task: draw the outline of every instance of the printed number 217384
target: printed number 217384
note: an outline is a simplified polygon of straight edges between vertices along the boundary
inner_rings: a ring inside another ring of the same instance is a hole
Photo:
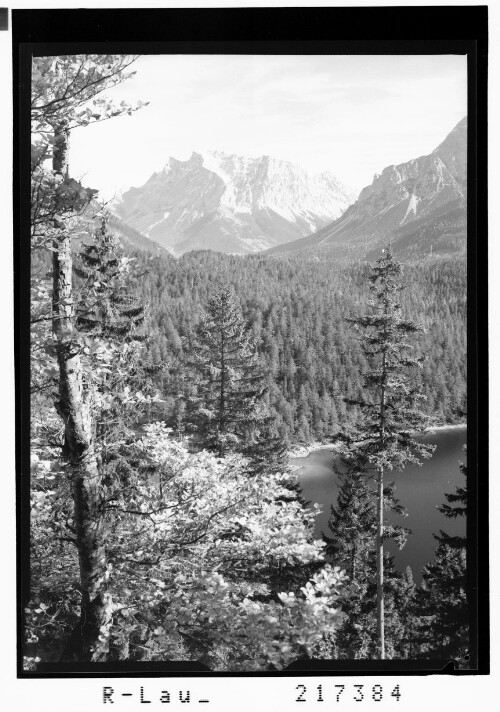
[[[350,699],[356,702],[362,702],[370,699],[376,702],[380,702],[385,698],[391,698],[398,703],[401,698],[400,686],[398,685],[391,689],[384,689],[382,685],[376,684],[371,686],[360,684],[349,685],[341,684],[336,684],[332,686],[325,686],[321,684],[308,690],[306,685],[300,684],[296,686],[297,693],[296,702],[318,702],[331,701],[340,702],[344,700]]]

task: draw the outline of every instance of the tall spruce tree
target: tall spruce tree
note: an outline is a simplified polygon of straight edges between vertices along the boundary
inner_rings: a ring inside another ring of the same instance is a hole
[[[324,536],[327,543],[327,551],[332,557],[347,573],[351,581],[358,582],[372,568],[371,563],[374,559],[373,538],[375,533],[376,517],[372,495],[369,485],[363,473],[355,472],[339,473],[340,486],[336,506],[331,505],[331,513],[329,521],[330,534]]]
[[[381,659],[386,658],[384,592],[384,540],[388,534],[399,536],[402,544],[404,532],[384,526],[384,508],[390,505],[385,479],[387,472],[394,469],[403,469],[406,463],[421,464],[422,458],[431,457],[433,447],[418,441],[414,435],[425,428],[427,419],[418,407],[423,398],[414,385],[413,371],[420,366],[421,360],[411,355],[414,345],[410,339],[423,330],[416,322],[404,318],[399,296],[404,287],[401,283],[402,267],[393,257],[391,248],[387,247],[372,269],[369,286],[373,296],[368,302],[369,313],[348,320],[360,336],[369,367],[363,378],[363,397],[348,402],[359,409],[360,419],[353,431],[343,434],[342,456],[348,474],[362,473],[376,482],[376,522],[375,526],[377,623],[378,653]]]
[[[333,642],[332,657],[352,659],[369,657],[375,634],[375,620],[373,608],[373,583],[375,572],[375,550],[373,544],[376,531],[376,513],[372,494],[367,480],[363,473],[338,470],[339,488],[336,506],[331,506],[328,535],[324,535],[327,545],[327,552],[329,559],[346,572],[350,582],[350,587],[341,607],[346,615],[346,619]]]
[[[131,429],[149,407],[151,397],[156,391],[153,381],[153,374],[157,369],[145,357],[145,322],[148,310],[134,293],[137,276],[133,269],[134,260],[124,254],[117,237],[109,230],[107,214],[100,217],[100,228],[93,234],[93,243],[83,246],[75,261],[74,272],[80,280],[76,289],[76,327],[84,336],[84,350],[88,374],[87,387],[93,394],[94,432],[100,468],[105,474],[105,485],[121,486],[122,474],[127,481],[130,468],[127,464],[128,454],[125,442],[134,439]],[[134,398],[125,397],[129,393],[135,394]]]
[[[397,641],[396,647],[399,658],[414,659],[418,653],[417,634],[418,616],[416,610],[416,605],[417,587],[414,581],[413,572],[410,566],[407,566],[403,573],[395,572],[395,575],[391,577],[389,588],[394,599],[394,606],[397,613],[398,622]]]
[[[231,289],[223,283],[209,300],[205,314],[198,326],[190,364],[196,375],[196,392],[191,399],[191,419],[196,428],[201,444],[222,457],[229,452],[243,450],[258,434],[258,423],[261,416],[258,411],[259,404],[265,393],[266,388],[264,374],[258,363],[257,351],[245,324],[241,310]]]
[[[433,658],[437,654],[446,659],[456,659],[461,665],[469,652],[469,630],[466,579],[466,537],[458,535],[452,536],[441,530],[435,537],[438,543],[434,561],[425,566],[423,572],[423,582],[420,592],[420,613],[426,620],[426,629],[422,642],[424,655],[430,654]],[[458,487],[454,493],[445,494],[447,502],[437,508],[445,517],[454,518],[465,516],[467,507],[467,487]],[[467,469],[465,464],[461,464],[460,469],[463,475],[467,478]]]
[[[92,244],[84,245],[79,255],[79,263],[75,263],[73,269],[82,282],[79,291],[79,297],[76,312],[76,325],[79,330],[103,340],[138,339],[137,328],[144,322],[146,311],[138,298],[131,292],[130,279],[130,259],[123,255],[118,238],[108,229],[108,215],[104,214],[100,218],[101,224],[99,230],[95,232]]]

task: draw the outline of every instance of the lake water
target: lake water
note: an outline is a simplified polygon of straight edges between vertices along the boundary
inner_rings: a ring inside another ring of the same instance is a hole
[[[459,461],[466,461],[463,446],[466,442],[467,434],[465,426],[451,429],[436,431],[423,437],[423,441],[437,445],[433,456],[420,467],[408,466],[402,472],[394,471],[387,473],[385,480],[396,483],[396,496],[407,509],[408,517],[402,517],[392,514],[390,520],[413,530],[405,546],[400,552],[394,542],[386,542],[386,550],[394,554],[397,568],[402,571],[410,564],[416,581],[420,583],[422,566],[433,559],[436,543],[432,535],[442,529],[451,535],[464,535],[466,526],[465,517],[447,519],[437,510],[437,506],[445,502],[445,493],[454,492],[457,486],[464,486],[464,478],[459,469]],[[336,503],[338,479],[333,470],[334,456],[330,450],[322,448],[314,451],[305,457],[293,457],[290,461],[293,466],[298,468],[298,475],[305,500],[322,504],[322,511],[316,522],[316,535],[320,537],[322,531],[328,532],[327,524],[330,512],[330,505]]]

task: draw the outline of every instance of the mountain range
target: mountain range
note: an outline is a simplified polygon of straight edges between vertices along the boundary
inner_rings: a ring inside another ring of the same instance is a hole
[[[329,172],[312,176],[294,164],[269,157],[247,158],[215,151],[204,154],[194,153],[186,162],[171,157],[161,171],[153,174],[143,186],[127,189],[109,205],[113,214],[111,225],[126,245],[156,253],[165,249],[177,256],[193,250],[207,249],[234,254],[262,252],[270,256],[332,252],[339,261],[373,259],[389,240],[398,256],[410,259],[442,254],[465,254],[467,230],[467,120],[465,116],[433,152],[400,164],[386,166],[357,197]]]
[[[144,185],[126,190],[111,203],[110,207],[117,217],[149,239],[158,243],[177,256],[196,249],[208,249],[229,253],[244,253],[260,251],[289,242],[312,233],[337,219],[355,199],[355,195],[330,172],[311,175],[295,164],[270,157],[249,158],[212,151],[203,155],[194,152],[188,160],[182,161],[171,157],[160,172],[154,173]]]
[[[357,199],[337,220],[308,236],[271,249],[266,254],[277,255],[332,251],[339,260],[372,258],[389,240],[395,252],[402,256],[419,258],[431,254],[460,254],[466,251],[467,143],[467,118],[463,118],[433,153],[396,165],[388,165],[380,174],[375,176],[371,185],[364,188]]]

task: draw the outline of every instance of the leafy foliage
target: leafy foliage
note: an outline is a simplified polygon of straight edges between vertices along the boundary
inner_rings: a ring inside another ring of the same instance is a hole
[[[203,659],[214,669],[280,669],[298,656],[308,654],[327,631],[333,635],[342,618],[338,603],[344,580],[340,570],[324,563],[324,544],[310,538],[315,513],[304,511],[298,501],[282,501],[288,492],[290,474],[246,476],[246,461],[236,454],[220,460],[207,452],[190,453],[161,422],[145,426],[145,435],[135,444],[137,468],[126,487],[102,489],[101,511],[106,520],[106,542],[114,611],[110,654],[121,658],[151,660],[180,659]],[[35,577],[33,603],[28,607],[31,642],[34,646],[48,619],[56,614],[57,625],[42,634],[48,639],[68,624],[68,613],[76,615],[74,580],[78,568],[66,529],[74,524],[55,503],[65,501],[60,488],[61,481],[45,481],[43,494],[34,494],[34,519],[37,547],[33,558],[41,557],[48,567],[59,546],[58,567],[42,569],[40,578]],[[285,591],[269,588],[269,570],[309,565],[313,561],[318,569],[309,581]],[[49,472],[57,472],[57,458],[52,460]],[[55,541],[54,532],[62,532],[60,543]],[[42,474],[43,466],[37,459],[36,468]]]
[[[136,58],[132,55],[105,55],[86,54],[82,55],[63,55],[48,57],[37,57],[33,58],[32,73],[31,115],[34,132],[52,132],[54,126],[63,121],[68,130],[132,112],[144,104],[133,107],[125,102],[115,105],[108,99],[101,96],[104,87],[108,89],[124,81],[136,72],[127,71]]]
[[[102,95],[103,89],[108,89],[122,82],[132,75],[128,70],[136,57],[129,55],[65,55],[50,57],[34,57],[32,64],[31,117],[32,127],[31,170],[31,226],[33,247],[41,245],[52,249],[52,240],[57,240],[59,231],[63,226],[70,229],[75,226],[75,216],[82,212],[97,192],[84,186],[66,173],[59,174],[50,163],[58,150],[66,150],[63,145],[72,129],[87,126],[91,123],[131,113],[145,105],[141,102],[134,106],[122,101],[118,106]]]

